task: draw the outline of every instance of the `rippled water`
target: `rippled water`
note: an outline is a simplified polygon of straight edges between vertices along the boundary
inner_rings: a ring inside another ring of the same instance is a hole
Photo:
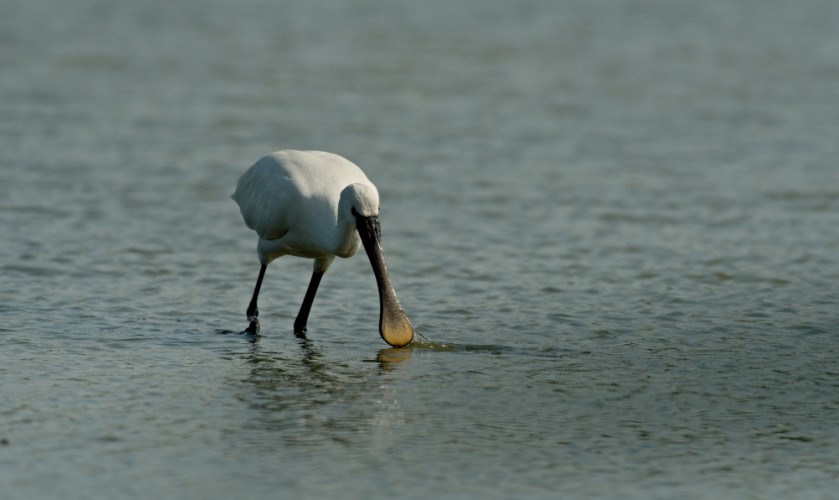
[[[60,2],[2,1],[0,52],[0,478],[4,497],[14,498],[447,497],[829,497],[839,485],[839,365],[837,297],[839,234],[839,33],[839,5],[829,0],[771,1],[276,2],[263,0]],[[387,349],[376,334],[377,295],[365,258],[337,261],[326,275],[310,319],[308,341],[294,339],[291,325],[309,279],[310,262],[284,257],[269,267],[260,304],[264,335],[256,344],[238,334],[258,269],[254,240],[229,197],[240,174],[261,155],[285,147],[339,152],[362,166],[381,191],[385,254],[401,301],[424,340],[405,350]]]

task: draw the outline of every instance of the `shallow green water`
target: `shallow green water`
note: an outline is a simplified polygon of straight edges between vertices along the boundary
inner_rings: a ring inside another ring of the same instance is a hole
[[[839,7],[832,2],[589,2],[272,2],[256,0],[188,2],[45,2],[4,1],[0,29],[0,485],[8,498],[453,497],[459,498],[562,497],[826,497],[839,487],[837,305],[839,230],[839,170],[835,130],[839,124]],[[254,240],[229,197],[240,174],[261,155],[284,147],[337,151],[362,166],[381,191],[384,249],[397,293],[424,341],[406,350],[389,350],[376,333],[376,284],[364,257],[336,262],[324,279],[310,319],[308,341],[293,338],[292,322],[308,281],[311,263],[284,257],[269,267],[260,303],[263,335],[256,344],[238,334],[258,269]]]

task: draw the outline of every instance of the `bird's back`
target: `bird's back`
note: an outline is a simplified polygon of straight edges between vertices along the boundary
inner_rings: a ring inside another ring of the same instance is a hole
[[[361,169],[348,160],[335,154],[317,151],[302,151],[284,150],[264,156],[242,175],[232,196],[239,206],[246,225],[255,231],[263,240],[277,240],[296,226],[312,224],[316,221],[307,222],[314,216],[336,218],[337,206],[341,191],[347,186],[354,183],[371,184]]]

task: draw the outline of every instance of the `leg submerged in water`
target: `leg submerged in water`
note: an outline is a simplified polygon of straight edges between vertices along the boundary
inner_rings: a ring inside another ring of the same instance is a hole
[[[249,325],[243,333],[254,335],[258,333],[259,329],[258,312],[257,302],[259,293],[267,267],[267,265],[263,264],[260,269],[258,277],[250,303],[246,312],[246,315],[249,321]]]
[[[320,282],[323,276],[323,272],[314,271],[311,278],[307,291],[304,297],[304,299],[294,323],[294,332],[297,337],[301,338],[305,338],[307,320]]]

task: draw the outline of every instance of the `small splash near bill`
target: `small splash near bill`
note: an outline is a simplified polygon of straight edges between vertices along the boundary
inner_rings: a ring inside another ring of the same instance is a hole
[[[450,343],[436,342],[423,336],[418,332],[415,331],[413,340],[407,347],[418,349],[445,350],[454,350],[458,348],[457,345]]]

